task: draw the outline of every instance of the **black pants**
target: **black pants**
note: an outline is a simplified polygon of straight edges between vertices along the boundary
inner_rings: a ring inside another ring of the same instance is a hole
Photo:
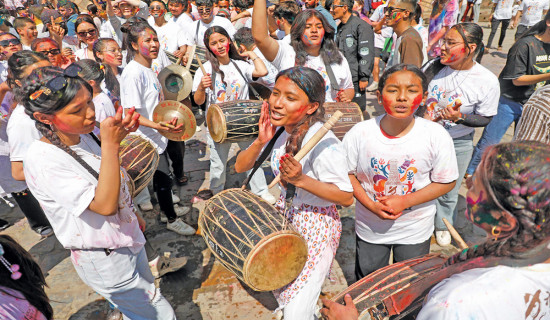
[[[172,196],[172,178],[170,174],[167,154],[168,153],[164,152],[159,155],[159,164],[157,169],[154,174],[153,179],[153,184],[154,188],[160,208],[164,213],[170,222],[174,221],[177,217],[177,216],[174,210]]]
[[[515,41],[516,41],[530,28],[524,25],[519,25],[518,24],[517,29],[515,36]]]
[[[16,193],[11,193],[14,199],[27,219],[30,226],[33,230],[38,232],[41,228],[47,227],[51,227],[51,226],[42,209],[36,199],[28,189],[24,190],[24,191]]]
[[[390,252],[393,248],[393,263],[398,262],[424,255],[429,253],[430,247],[430,238],[423,242],[418,244],[407,245],[403,244],[375,244],[364,241],[356,235],[356,261],[355,268],[356,282],[369,274],[379,269],[389,265]]]
[[[360,91],[358,83],[354,83],[355,96],[352,100],[352,102],[354,102],[358,104],[361,110],[361,111],[365,111],[366,107],[366,91]]]
[[[169,157],[172,162],[172,170],[177,180],[181,179],[184,175],[184,163],[185,145],[185,141],[175,141],[169,140],[167,146],[166,151]]]
[[[495,19],[493,18],[491,22],[491,31],[488,39],[487,46],[488,48],[491,47],[493,39],[496,33],[500,23],[501,24],[501,30],[499,39],[498,43],[498,47],[501,47],[503,42],[506,35],[507,30],[510,23],[510,19],[505,19],[501,20]]]

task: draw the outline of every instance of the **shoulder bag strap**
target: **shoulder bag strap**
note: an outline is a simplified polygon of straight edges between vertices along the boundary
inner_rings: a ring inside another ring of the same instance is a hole
[[[253,88],[240,69],[236,63],[231,59],[230,60],[231,62],[235,67],[241,76],[247,84],[249,91],[252,91],[252,94],[259,100],[263,100],[256,90]]]

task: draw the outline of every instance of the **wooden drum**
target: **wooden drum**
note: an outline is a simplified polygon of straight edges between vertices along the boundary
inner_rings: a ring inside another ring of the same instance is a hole
[[[146,139],[136,134],[130,134],[121,141],[119,155],[121,165],[127,172],[133,182],[133,191],[132,195],[134,197],[144,189],[152,179],[155,172],[158,166],[159,160],[159,155],[154,146]]]
[[[327,102],[324,104],[325,112],[325,120],[328,120],[337,110],[341,111],[343,115],[333,127],[332,130],[335,135],[341,140],[342,140],[346,133],[356,124],[364,120],[362,112],[357,104],[353,102]]]
[[[300,273],[306,263],[308,251],[307,243],[282,214],[267,202],[247,190],[235,189],[228,189],[218,194],[209,200],[199,218],[199,227],[206,243],[216,257],[224,266],[252,289],[258,291],[270,291],[283,287],[295,279]]]
[[[200,68],[200,66],[197,60],[196,56],[200,57],[200,59],[202,63],[203,64],[207,62],[206,57],[206,48],[201,46],[196,46],[192,59],[191,64],[188,69],[192,76],[194,77],[196,70]]]
[[[206,120],[209,132],[213,140],[218,143],[243,141],[252,139],[257,136],[259,129],[258,125],[261,113],[262,101],[254,100],[238,100],[217,104],[213,104],[209,106]]]

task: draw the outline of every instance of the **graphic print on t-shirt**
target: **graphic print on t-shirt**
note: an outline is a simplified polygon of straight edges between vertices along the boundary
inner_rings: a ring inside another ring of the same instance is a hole
[[[544,54],[542,55],[537,55],[536,58],[534,66],[533,64],[534,69],[540,73],[541,74],[545,74],[549,72],[550,72],[550,55]],[[541,81],[536,84],[535,89],[536,90],[543,86],[547,84],[547,81]]]
[[[444,88],[436,84],[429,93],[428,98],[426,101],[427,111],[430,117],[430,119],[434,119],[438,117],[440,112],[447,107],[452,107],[456,105],[457,100],[460,101],[460,94],[454,91],[452,95],[449,95]],[[456,125],[454,122],[447,120],[442,120],[438,122],[447,130]]]
[[[525,293],[524,297],[525,305],[526,305],[525,318],[531,320],[545,319],[550,311],[550,292],[548,291],[543,292],[539,289],[534,293]]]
[[[372,157],[370,162],[373,173],[374,190],[373,197],[375,202],[380,196],[399,195],[404,195],[417,191],[413,186],[415,181],[415,175],[417,172],[417,168],[413,166],[416,160],[409,157],[400,162],[396,159],[384,160],[386,159],[380,158]]]
[[[220,103],[228,101],[239,100],[239,93],[241,89],[241,83],[236,79],[230,80],[228,86],[220,80],[216,79],[215,87],[216,98],[216,102]],[[226,77],[225,82],[228,81]]]

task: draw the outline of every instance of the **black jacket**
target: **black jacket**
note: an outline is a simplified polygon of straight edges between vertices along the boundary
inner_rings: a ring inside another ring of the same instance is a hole
[[[350,68],[354,85],[361,81],[367,81],[372,71],[374,60],[374,33],[371,25],[354,15],[351,15],[346,24],[340,23],[337,30],[337,43],[340,50],[347,60]]]

